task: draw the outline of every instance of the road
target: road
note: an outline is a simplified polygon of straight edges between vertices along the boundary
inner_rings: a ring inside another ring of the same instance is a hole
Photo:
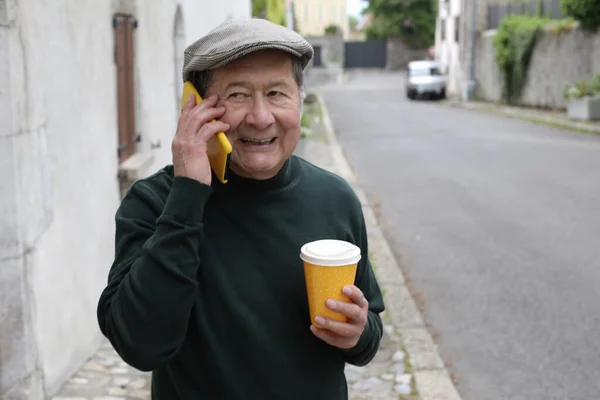
[[[402,75],[381,72],[354,72],[346,84],[326,87],[325,97],[339,141],[362,186],[372,198],[381,203],[383,227],[425,308],[425,317],[438,337],[441,355],[457,379],[457,387],[464,400],[600,400],[600,138],[468,110],[453,108],[433,102],[411,102],[405,99]]]

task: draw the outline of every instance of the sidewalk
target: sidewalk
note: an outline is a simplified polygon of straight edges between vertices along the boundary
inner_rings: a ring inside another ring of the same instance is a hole
[[[403,276],[382,233],[373,210],[369,205],[365,194],[359,187],[336,139],[326,107],[314,115],[313,135],[301,140],[297,154],[320,167],[331,171],[345,178],[354,188],[362,203],[369,236],[370,255],[375,271],[384,293],[387,311],[383,314],[384,333],[379,352],[371,363],[364,367],[346,366],[350,400],[461,400],[439,356],[435,345],[406,286]],[[150,374],[137,371],[123,362],[106,341],[100,349],[64,386],[52,400],[150,400]]]
[[[570,120],[565,111],[545,110],[532,108],[509,106],[497,103],[476,101],[470,102],[463,102],[458,99],[450,99],[444,103],[449,106],[487,112],[503,116],[542,124],[562,129],[583,133],[600,135],[600,122],[576,121]]]
[[[141,372],[124,363],[106,339],[97,353],[83,365],[79,371],[66,382],[58,394],[50,400],[150,400],[150,373]]]

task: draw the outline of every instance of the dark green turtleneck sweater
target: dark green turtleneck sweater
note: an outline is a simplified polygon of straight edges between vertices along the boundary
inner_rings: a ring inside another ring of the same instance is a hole
[[[187,178],[173,176],[173,166],[168,166],[152,176],[135,183],[124,198],[116,214],[116,256],[98,306],[98,319],[101,330],[124,360],[137,369],[152,372],[152,400],[196,400],[213,399],[234,400],[309,399],[338,400],[347,399],[347,386],[344,374],[345,362],[364,366],[376,354],[383,333],[379,314],[384,308],[382,296],[369,262],[366,231],[360,203],[349,185],[340,178],[293,156],[276,177],[261,182],[232,175],[226,186],[213,179],[212,187]],[[303,243],[324,238],[340,239],[355,243],[362,251],[355,284],[362,289],[370,304],[368,323],[358,345],[350,350],[340,350],[316,338],[309,329],[310,322],[300,250]]]

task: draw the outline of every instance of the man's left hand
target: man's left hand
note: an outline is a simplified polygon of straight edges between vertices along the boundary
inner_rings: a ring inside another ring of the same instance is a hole
[[[310,328],[314,335],[330,345],[343,349],[351,349],[357,344],[364,330],[367,321],[368,309],[368,302],[359,288],[353,285],[343,287],[343,292],[351,301],[350,303],[328,299],[326,303],[327,308],[344,315],[348,318],[348,322],[342,322],[319,316],[316,317],[316,322],[323,328],[318,328],[313,325]]]

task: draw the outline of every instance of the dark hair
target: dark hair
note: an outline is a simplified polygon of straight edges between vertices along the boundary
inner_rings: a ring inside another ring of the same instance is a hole
[[[213,74],[211,70],[206,70],[194,73],[193,82],[192,82],[202,98],[204,98],[209,87],[212,82]],[[301,61],[298,57],[291,56],[292,64],[293,75],[296,82],[298,86],[298,88],[302,89],[304,82],[304,78],[303,69]]]

